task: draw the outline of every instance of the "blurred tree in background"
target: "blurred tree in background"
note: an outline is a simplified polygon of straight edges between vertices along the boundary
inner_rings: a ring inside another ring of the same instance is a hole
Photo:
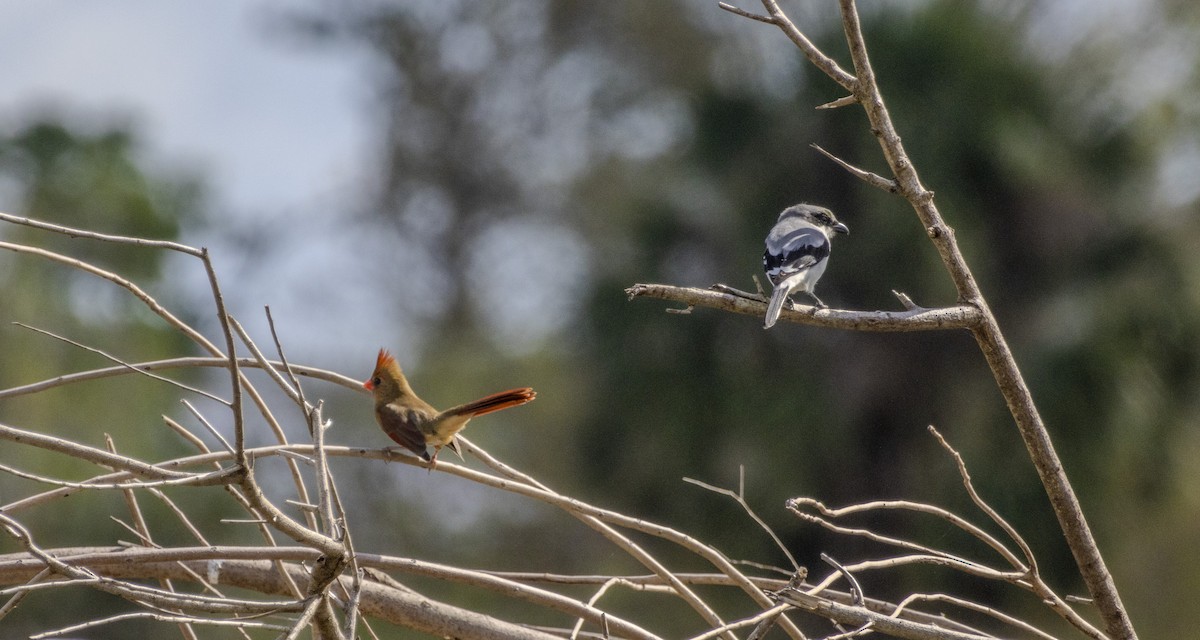
[[[198,216],[202,206],[201,187],[194,177],[159,167],[148,171],[143,149],[130,125],[72,126],[53,118],[38,118],[0,141],[0,180],[5,204],[2,209],[59,224],[151,238],[175,239],[181,227]],[[191,351],[188,342],[115,284],[51,261],[4,252],[0,257],[0,306],[5,326],[0,327],[0,389],[87,369],[114,365],[104,357],[10,323],[21,322],[103,350],[133,362],[172,357]],[[120,451],[153,458],[183,451],[177,439],[161,426],[161,415],[178,407],[178,391],[143,378],[120,378],[84,383],[0,402],[0,423],[32,426],[38,431],[103,448],[106,433]],[[131,249],[113,252],[112,245],[73,239],[13,225],[2,226],[0,240],[27,244],[99,264],[150,289],[160,283],[167,268],[162,251]],[[112,504],[119,504],[120,496],[111,493],[106,501],[72,501],[55,508],[34,509],[26,520],[48,544],[86,541],[102,545],[132,535],[107,517]],[[4,622],[19,628],[28,619],[85,615],[102,596],[93,594],[66,602],[33,599],[17,618]],[[4,463],[22,468],[56,468],[58,477],[75,478],[91,470],[41,450],[14,446],[4,457]],[[4,502],[43,486],[4,474],[0,479],[0,497]],[[0,543],[4,553],[20,548],[7,535]]]
[[[64,225],[101,227],[109,232],[167,239],[175,238],[181,225],[196,217],[200,208],[200,186],[193,178],[161,170],[156,174],[144,170],[136,137],[125,125],[78,131],[58,121],[44,120],[31,123],[8,138],[0,138],[0,181],[5,185],[5,201],[26,215]],[[173,356],[188,344],[177,333],[166,328],[135,299],[103,280],[45,260],[18,259],[6,252],[0,282],[6,320],[28,323],[137,361]],[[150,446],[135,425],[147,417],[156,419],[162,412],[162,399],[176,397],[174,393],[146,393],[143,406],[129,406],[126,399],[111,403],[102,383],[76,386],[72,393],[5,401],[3,419],[24,423],[37,423],[50,433],[73,434],[89,430],[97,415],[127,415],[129,432],[112,431],[113,437],[133,448]],[[84,359],[93,367],[113,363],[67,344],[24,329],[6,325],[0,333],[0,348],[8,365],[0,369],[0,385],[7,387],[75,370]],[[149,287],[162,277],[165,267],[162,252],[149,251],[110,252],[108,246],[68,239],[25,228],[6,226],[2,233],[5,240],[31,243],[52,251],[98,262]],[[54,318],[54,325],[37,324],[44,318]]]
[[[964,452],[979,484],[1075,590],[1073,566],[1012,423],[969,335],[865,335],[787,326],[764,334],[753,319],[716,314],[668,315],[650,302],[627,303],[621,291],[634,282],[750,286],[766,230],[782,207],[804,199],[832,207],[853,231],[837,248],[821,294],[834,306],[894,309],[893,288],[928,306],[951,303],[952,287],[917,221],[901,200],[875,193],[806,147],[814,142],[866,168],[882,166],[876,143],[857,110],[814,111],[812,107],[840,97],[775,30],[734,20],[711,7],[574,2],[505,4],[433,3],[378,6],[307,23],[315,32],[365,41],[381,58],[376,79],[382,125],[379,190],[362,215],[392,229],[401,250],[382,268],[412,276],[392,279],[396,313],[421,328],[412,358],[419,377],[438,388],[480,388],[498,378],[535,384],[545,419],[476,431],[483,444],[554,480],[556,486],[711,537],[734,557],[779,560],[764,536],[746,536],[736,508],[680,482],[684,475],[730,485],[745,464],[751,500],[778,525],[801,560],[811,563],[833,540],[790,523],[780,508],[785,497],[804,493],[838,504],[873,497],[918,497],[950,506],[967,504],[948,461],[922,428],[937,423]],[[960,237],[1040,400],[1138,624],[1150,635],[1193,627],[1195,615],[1166,603],[1151,576],[1177,575],[1180,589],[1200,578],[1178,569],[1200,563],[1147,557],[1146,531],[1130,523],[1150,520],[1167,539],[1186,540],[1198,534],[1186,451],[1194,451],[1196,370],[1195,223],[1167,212],[1153,190],[1160,148],[1172,129],[1144,127],[1123,102],[1107,103],[1077,88],[1107,83],[1111,52],[1079,46],[1078,58],[1051,65],[1046,23],[1068,19],[1037,3],[1003,10],[982,3],[942,2],[864,9],[878,76],[913,157]],[[555,544],[539,520],[498,518],[470,542],[481,558],[521,557]],[[827,35],[826,51],[840,51],[834,6],[788,7],[807,32]],[[585,548],[571,541],[576,556],[604,555],[603,543]],[[904,585],[868,585],[877,592],[904,592]]]
[[[797,525],[781,508],[786,497],[811,494],[832,505],[872,498],[910,498],[967,509],[955,469],[923,428],[935,423],[963,453],[981,492],[1030,539],[1047,573],[1078,592],[1075,569],[1015,429],[969,334],[873,335],[782,325],[766,333],[755,319],[706,311],[674,316],[652,302],[627,303],[622,289],[636,282],[753,287],[765,234],[780,209],[802,199],[832,207],[853,232],[839,241],[820,293],[835,308],[895,309],[894,288],[927,307],[954,302],[941,264],[905,202],[863,186],[807,146],[813,142],[867,169],[883,167],[876,142],[855,109],[813,110],[841,95],[776,30],[735,18],[706,3],[472,2],[433,1],[330,6],[327,14],[290,15],[292,27],[319,42],[337,38],[363,44],[378,55],[370,81],[377,98],[379,171],[346,221],[373,232],[371,281],[390,307],[379,341],[395,344],[420,393],[441,407],[508,383],[533,385],[540,397],[526,414],[495,416],[467,433],[484,447],[564,492],[688,531],[736,557],[778,564],[783,559],[730,501],[681,482],[683,476],[731,486],[745,466],[748,499],[808,565],[833,548],[846,561],[863,545]],[[1193,460],[1200,451],[1196,397],[1200,337],[1200,256],[1193,169],[1200,158],[1199,78],[1174,66],[1154,75],[1200,28],[1190,2],[1153,2],[1135,19],[1072,3],[934,2],[863,7],[876,74],[913,159],[958,235],[1030,382],[1138,629],[1147,637],[1185,636],[1200,620],[1185,595],[1200,589],[1200,502]],[[360,545],[493,569],[639,572],[597,536],[565,536],[548,512],[416,470],[355,464],[362,486]],[[127,133],[79,134],[45,123],[0,144],[0,169],[29,216],[124,233],[169,239],[200,207],[194,182],[138,172]],[[161,329],[127,325],[143,312],[52,266],[10,260],[0,282],[9,318],[62,316],[61,331],[136,359],[172,354],[182,344]],[[73,369],[64,345],[9,328],[0,333],[6,360],[39,370],[0,370],[6,386]],[[109,412],[101,386],[83,385],[71,399],[73,426],[55,405],[5,403],[0,418],[53,430],[87,428],[86,416]],[[804,3],[787,9],[830,53],[843,50],[833,3]],[[122,268],[155,279],[159,254],[131,254]],[[362,398],[332,404],[349,421],[369,421]],[[695,619],[663,617],[660,634],[696,632]],[[907,594],[907,584],[866,581],[868,596]],[[148,395],[140,420],[157,420],[165,399]],[[366,428],[338,436],[363,443]],[[380,483],[397,488],[380,501]]]

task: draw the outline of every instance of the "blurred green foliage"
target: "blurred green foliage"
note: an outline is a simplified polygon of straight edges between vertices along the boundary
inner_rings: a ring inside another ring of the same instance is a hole
[[[136,137],[128,126],[76,127],[51,119],[39,119],[0,139],[0,183],[5,186],[3,210],[53,223],[113,234],[170,240],[201,210],[200,185],[194,178],[148,168]],[[117,284],[39,256],[4,251],[0,258],[0,360],[0,389],[37,382],[75,371],[113,366],[113,361],[11,323],[23,323],[105,351],[130,363],[189,354],[188,342]],[[118,452],[150,461],[187,453],[186,445],[162,424],[161,415],[178,407],[179,390],[138,376],[129,375],[61,387],[0,401],[0,422],[105,449],[105,435],[110,436]],[[88,493],[22,511],[17,515],[42,546],[110,545],[135,536],[110,517],[133,522],[119,493]],[[133,281],[166,303],[174,302],[169,283],[165,283],[165,252],[66,236],[6,223],[0,230],[0,240],[46,250],[88,262]],[[47,620],[82,620],[114,604],[110,596],[81,589],[68,598],[48,591],[34,596],[3,622],[7,633],[43,631]],[[9,443],[0,456],[4,464],[52,478],[79,481],[95,475],[95,468],[43,450]],[[156,534],[168,539],[187,535],[168,509],[151,499],[141,505]],[[4,474],[0,479],[0,504],[51,488]],[[187,490],[170,493],[188,507],[199,522],[218,520],[220,511],[210,503],[189,503]],[[0,541],[3,553],[20,550],[6,535]],[[148,631],[153,626],[137,624],[122,628],[122,632]],[[196,376],[166,374],[193,383]]]
[[[38,120],[0,141],[0,174],[9,190],[6,208],[43,221],[115,234],[160,239],[175,239],[180,226],[196,216],[200,206],[198,182],[177,175],[150,176],[139,164],[137,141],[127,127],[115,126],[97,131],[73,130],[62,122]],[[177,355],[187,341],[166,327],[143,304],[114,283],[48,259],[6,252],[0,286],[7,322],[22,322],[104,350],[132,362]],[[130,419],[127,431],[106,426],[117,441],[145,456],[155,448],[136,449],[147,442],[139,424],[141,417],[161,415],[164,390],[129,395],[113,392],[129,384],[128,380],[97,382],[9,400],[0,407],[0,416],[16,424],[35,424],[48,432],[72,436],[90,432],[87,442],[102,444],[101,432],[89,427],[98,415],[126,414]],[[89,262],[149,289],[163,276],[164,252],[80,239],[15,225],[4,225],[2,239]],[[99,356],[12,324],[0,329],[0,347],[9,365],[0,370],[0,385],[7,387],[48,378],[86,365],[96,368],[115,364]]]
[[[831,82],[805,67],[783,35],[705,7],[640,9],[627,5],[569,2],[491,7],[423,4],[381,8],[319,24],[376,49],[384,66],[377,83],[387,115],[378,219],[412,238],[410,194],[431,188],[445,195],[448,233],[418,240],[454,284],[447,312],[426,325],[416,377],[438,388],[479,388],[496,378],[534,384],[549,424],[522,424],[523,434],[479,438],[562,488],[602,504],[678,526],[740,558],[780,563],[778,551],[727,501],[680,482],[685,475],[731,486],[744,465],[749,498],[810,567],[823,550],[847,560],[877,548],[799,526],[781,510],[785,498],[807,493],[834,505],[874,498],[913,498],[972,512],[952,464],[924,429],[935,423],[965,455],[980,490],[1029,537],[1055,584],[1072,593],[1083,588],[1010,418],[968,334],[868,335],[786,326],[764,334],[756,320],[704,311],[670,316],[656,302],[627,302],[621,291],[634,282],[751,287],[765,232],[782,206],[806,199],[832,207],[853,231],[836,246],[820,293],[834,306],[894,309],[893,288],[928,306],[953,303],[953,293],[940,262],[906,203],[857,182],[806,146],[813,142],[860,166],[880,171],[879,147],[855,107],[816,112],[811,108],[840,96]],[[869,44],[887,102],[921,174],[958,236],[1020,359],[1137,622],[1151,636],[1192,628],[1197,621],[1186,603],[1164,604],[1162,582],[1145,579],[1180,565],[1147,567],[1148,531],[1130,524],[1149,518],[1167,540],[1197,534],[1196,504],[1183,509],[1196,478],[1177,452],[1194,449],[1197,309],[1191,279],[1195,224],[1165,234],[1165,216],[1148,210],[1158,147],[1166,133],[1125,124],[1102,104],[1072,102],[1059,85],[1089,69],[1058,70],[1038,57],[1021,30],[1038,10],[1004,12],[975,2],[931,2],[913,6],[865,8]],[[493,216],[525,216],[576,229],[591,260],[591,279],[582,286],[579,320],[533,356],[507,356],[462,272],[474,232]],[[463,538],[480,559],[556,554],[555,526],[538,521],[487,524],[492,536]],[[661,154],[632,158],[608,150],[605,136],[652,95],[665,131],[682,131]],[[579,124],[563,141],[562,160],[583,154],[583,168],[542,183],[519,168],[537,165],[540,136],[555,131],[557,118]],[[833,18],[821,8],[788,7],[796,20],[839,60],[844,43]],[[896,597],[919,583],[934,591],[926,571],[869,579],[869,594]],[[557,69],[577,60],[593,77],[568,86],[577,121],[553,98]],[[462,28],[487,39],[487,63],[457,66]],[[938,523],[903,522],[900,531],[956,547],[951,533]],[[607,555],[607,543],[570,539],[578,571]],[[696,631],[663,619],[668,635]],[[1194,549],[1177,550],[1199,567]]]
[[[342,38],[376,53],[371,80],[379,108],[379,174],[354,220],[392,241],[376,265],[400,275],[371,281],[415,353],[405,366],[421,394],[440,407],[506,384],[535,386],[540,400],[467,433],[489,450],[569,495],[683,530],[737,558],[782,565],[782,554],[732,502],[681,481],[686,476],[733,488],[744,467],[747,499],[816,574],[821,551],[849,563],[881,549],[800,525],[782,509],[785,498],[808,494],[834,506],[867,499],[911,498],[974,514],[952,462],[924,430],[934,423],[964,455],[979,491],[1029,538],[1053,584],[1074,594],[1083,589],[1032,467],[975,344],[968,334],[862,334],[784,325],[765,333],[757,319],[698,310],[689,315],[666,314],[656,301],[627,301],[622,290],[636,282],[753,287],[765,234],[780,209],[801,199],[830,206],[853,232],[838,241],[819,293],[834,307],[897,308],[893,288],[928,306],[951,304],[955,291],[906,203],[861,184],[807,146],[815,143],[856,165],[882,172],[878,145],[855,107],[812,109],[842,96],[775,30],[696,3],[458,3],[437,1],[357,6],[291,17],[291,27],[319,41]],[[1034,1],[1000,9],[985,2],[938,1],[864,8],[868,43],[886,101],[921,175],[957,234],[1029,380],[1134,620],[1144,637],[1183,637],[1200,622],[1186,595],[1200,586],[1197,402],[1200,257],[1194,199],[1174,206],[1155,194],[1164,151],[1198,119],[1167,97],[1143,119],[1097,87],[1113,81],[1115,55],[1101,38],[1066,63],[1033,44],[1052,11]],[[441,477],[388,466],[334,463],[340,478],[361,488],[348,493],[357,547],[475,567],[523,571],[645,573],[609,543],[546,507]],[[145,172],[126,129],[84,133],[46,122],[0,142],[0,173],[30,216],[109,232],[169,239],[203,210],[195,181]],[[0,256],[4,319],[28,321],[137,361],[189,350],[110,284],[33,259]],[[0,404],[0,419],[98,443],[95,415],[131,454],[176,446],[140,436],[176,394],[141,381],[148,391],[131,399],[100,382]],[[9,386],[104,362],[22,329],[0,327],[0,385]],[[154,283],[162,275],[163,255],[40,234],[35,242]],[[942,573],[916,571],[861,576],[870,597],[949,589]],[[787,6],[788,12],[826,51],[845,61],[834,6]],[[856,521],[968,553],[943,523],[879,518]],[[515,605],[441,584],[413,581],[426,594],[510,615]],[[666,597],[653,630],[670,637],[699,631],[696,617]],[[955,587],[1045,616],[1032,597],[950,577]],[[537,300],[514,317],[535,328],[516,341],[500,318],[511,301]],[[1187,5],[1163,2],[1172,29],[1195,24]],[[644,612],[648,596],[613,591],[604,601]],[[685,571],[706,568],[652,541],[649,545]],[[514,277],[522,263],[538,265],[538,286]],[[4,240],[35,243],[33,231],[4,227]],[[719,604],[726,616],[751,613],[739,597]],[[69,517],[96,521],[109,503]],[[98,540],[122,537],[116,526],[97,529]],[[482,262],[481,253],[519,263]]]

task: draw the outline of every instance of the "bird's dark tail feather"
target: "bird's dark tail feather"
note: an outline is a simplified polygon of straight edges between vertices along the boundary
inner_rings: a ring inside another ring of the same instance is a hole
[[[478,416],[525,404],[536,398],[536,392],[531,388],[527,387],[500,392],[454,408],[444,412],[451,415],[461,415]]]

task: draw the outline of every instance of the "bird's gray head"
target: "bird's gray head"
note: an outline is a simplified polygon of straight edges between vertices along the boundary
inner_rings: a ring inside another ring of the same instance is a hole
[[[786,218],[795,216],[833,232],[845,234],[849,233],[848,226],[838,221],[832,211],[823,207],[802,203],[787,208],[779,215],[778,222]]]

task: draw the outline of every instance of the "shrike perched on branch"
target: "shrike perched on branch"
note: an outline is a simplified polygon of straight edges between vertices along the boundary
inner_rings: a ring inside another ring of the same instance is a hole
[[[766,238],[766,248],[763,258],[763,267],[774,288],[765,318],[764,328],[770,328],[776,323],[785,302],[795,292],[805,292],[822,308],[827,306],[814,293],[815,285],[825,271],[830,253],[831,232],[848,234],[849,230],[846,225],[838,221],[831,211],[825,208],[808,204],[799,204],[787,208],[779,216]]]

